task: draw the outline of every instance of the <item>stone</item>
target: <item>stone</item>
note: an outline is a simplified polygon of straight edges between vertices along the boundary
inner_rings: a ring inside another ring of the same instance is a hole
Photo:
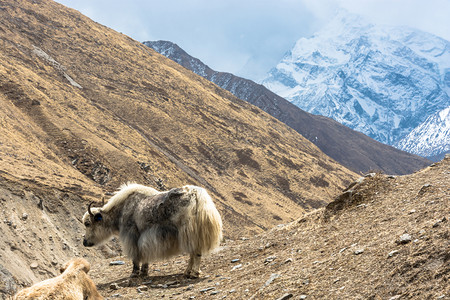
[[[364,253],[364,249],[358,249],[354,251],[355,256],[356,255],[359,255],[363,253]]]
[[[274,261],[277,257],[275,256],[269,256],[271,257],[267,257],[264,262],[266,264],[267,264]]]
[[[276,299],[279,300],[285,300],[289,299],[293,297],[293,294],[289,293],[287,293],[282,296]]]
[[[148,286],[144,285],[140,285],[142,286],[137,287],[137,291],[140,293],[145,292],[143,291],[148,291]]]
[[[399,250],[394,250],[388,253],[388,257],[391,257],[399,253]]]
[[[203,293],[207,292],[211,290],[214,290],[216,288],[214,287],[210,287],[200,290],[201,293]]]
[[[33,269],[37,269],[39,265],[38,264],[37,262],[33,262],[30,264],[30,268]]]
[[[280,277],[280,275],[276,273],[273,273],[270,277],[266,282],[264,285],[265,286],[267,286],[271,284],[276,278]]]
[[[109,263],[111,264],[109,265],[123,265],[126,263],[123,261],[113,261]]]
[[[292,258],[289,258],[285,260],[284,263],[285,264],[291,263],[293,260]]]
[[[118,290],[120,288],[118,284],[116,283],[111,283],[109,287],[110,287],[111,290]]]
[[[447,220],[444,216],[443,218],[439,220],[434,224],[433,225],[432,227],[435,228],[441,225],[441,223],[443,223],[447,221]]]
[[[406,233],[402,235],[401,235],[398,241],[396,242],[399,244],[406,244],[412,241],[412,239],[411,235],[410,235]]]

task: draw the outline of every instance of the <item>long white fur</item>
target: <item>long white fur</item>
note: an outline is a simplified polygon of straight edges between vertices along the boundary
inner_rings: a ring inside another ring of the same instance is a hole
[[[153,188],[135,183],[129,182],[120,186],[119,190],[115,194],[102,208],[102,211],[107,212],[113,207],[119,205],[124,201],[132,194],[136,192],[150,196],[160,193],[160,192]]]
[[[178,241],[174,244],[170,244],[170,241],[161,241],[157,234],[158,230],[154,227],[142,233],[139,242],[140,251],[145,254],[143,258],[146,261],[152,261],[167,258],[182,253],[193,253],[201,255],[207,254],[217,247],[222,239],[222,220],[211,198],[204,188],[193,186],[184,186],[183,188],[191,198],[188,206],[184,208],[171,218],[178,228]]]

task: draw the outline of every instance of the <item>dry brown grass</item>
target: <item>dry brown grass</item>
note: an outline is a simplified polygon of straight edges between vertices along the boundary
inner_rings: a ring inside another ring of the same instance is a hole
[[[168,188],[188,183],[204,186],[212,192],[222,213],[230,220],[225,226],[229,235],[233,232],[259,232],[282,221],[291,221],[313,207],[330,201],[328,194],[336,195],[355,175],[326,156],[316,147],[298,134],[270,116],[128,37],[95,23],[78,13],[53,2],[6,1],[2,3],[1,18],[2,28],[1,37],[3,47],[0,53],[0,88],[1,106],[0,119],[2,123],[0,153],[4,166],[3,173],[10,178],[31,180],[53,187],[75,191],[83,196],[98,198],[102,193],[114,191],[122,182],[133,181],[157,187],[154,180],[161,179]],[[237,191],[246,195],[250,202],[237,201],[233,195]],[[147,172],[140,168],[139,163],[148,164]]]
[[[356,175],[326,156],[316,147],[297,133],[267,114],[158,54],[136,41],[90,20],[77,12],[51,1],[8,0],[0,2],[0,180],[2,216],[4,222],[0,224],[4,246],[0,247],[0,268],[12,273],[20,285],[28,285],[54,274],[54,265],[78,255],[98,255],[99,251],[90,252],[80,247],[81,227],[79,220],[88,202],[115,191],[121,183],[132,181],[152,186],[170,188],[188,184],[202,185],[211,193],[224,220],[225,236],[229,238],[257,234],[278,224],[293,221],[306,212],[330,201]],[[104,251],[114,254],[115,243],[111,243]],[[29,264],[34,261],[39,263],[38,269],[30,269]]]

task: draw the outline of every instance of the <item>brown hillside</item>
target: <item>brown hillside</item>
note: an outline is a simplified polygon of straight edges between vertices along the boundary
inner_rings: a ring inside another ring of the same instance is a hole
[[[73,256],[99,254],[99,250],[88,251],[81,246],[82,225],[79,220],[88,203],[116,190],[119,185],[127,181],[134,181],[162,189],[188,184],[198,184],[210,191],[223,217],[226,237],[231,238],[259,233],[278,224],[292,221],[308,211],[326,204],[354,178],[355,174],[335,162],[296,132],[259,109],[237,98],[136,41],[94,22],[77,12],[51,1],[19,1],[9,0],[0,2],[0,201],[2,211],[0,260],[1,292],[14,290],[14,284],[28,284],[53,274],[56,265]],[[115,243],[103,248],[105,253],[114,253]]]
[[[354,175],[324,155],[312,144],[267,114],[211,84],[128,37],[95,23],[75,11],[50,1],[6,1],[1,4],[2,43],[0,79],[2,125],[2,158],[7,176],[31,180],[51,186],[77,191],[80,195],[99,196],[102,192],[115,190],[119,184],[129,180],[155,185],[155,179],[161,179],[166,188],[188,183],[198,184],[212,190],[223,213],[241,223],[241,228],[257,232],[279,222],[293,219],[306,209],[321,206]]]

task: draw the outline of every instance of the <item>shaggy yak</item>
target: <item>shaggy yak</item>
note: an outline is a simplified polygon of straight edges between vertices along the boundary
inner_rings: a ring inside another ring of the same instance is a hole
[[[91,208],[91,203],[82,219],[86,229],[83,245],[89,247],[100,244],[108,240],[112,235],[118,235],[126,254],[132,259],[133,267],[131,277],[148,275],[148,262],[163,259],[183,253],[189,253],[191,256],[184,276],[195,278],[200,276],[200,264],[201,256],[210,252],[219,245],[222,237],[222,220],[211,198],[205,189],[195,186],[187,186],[172,189],[166,192],[159,192],[153,188],[133,183],[122,186],[118,192],[102,207]]]
[[[95,285],[87,274],[90,268],[90,264],[85,259],[79,258],[75,258],[66,263],[60,270],[62,274],[54,278],[48,279],[38,283],[28,288],[23,289],[15,295],[13,299],[18,300],[42,299],[51,300],[81,300],[90,299],[97,300],[104,299],[98,292]]]

